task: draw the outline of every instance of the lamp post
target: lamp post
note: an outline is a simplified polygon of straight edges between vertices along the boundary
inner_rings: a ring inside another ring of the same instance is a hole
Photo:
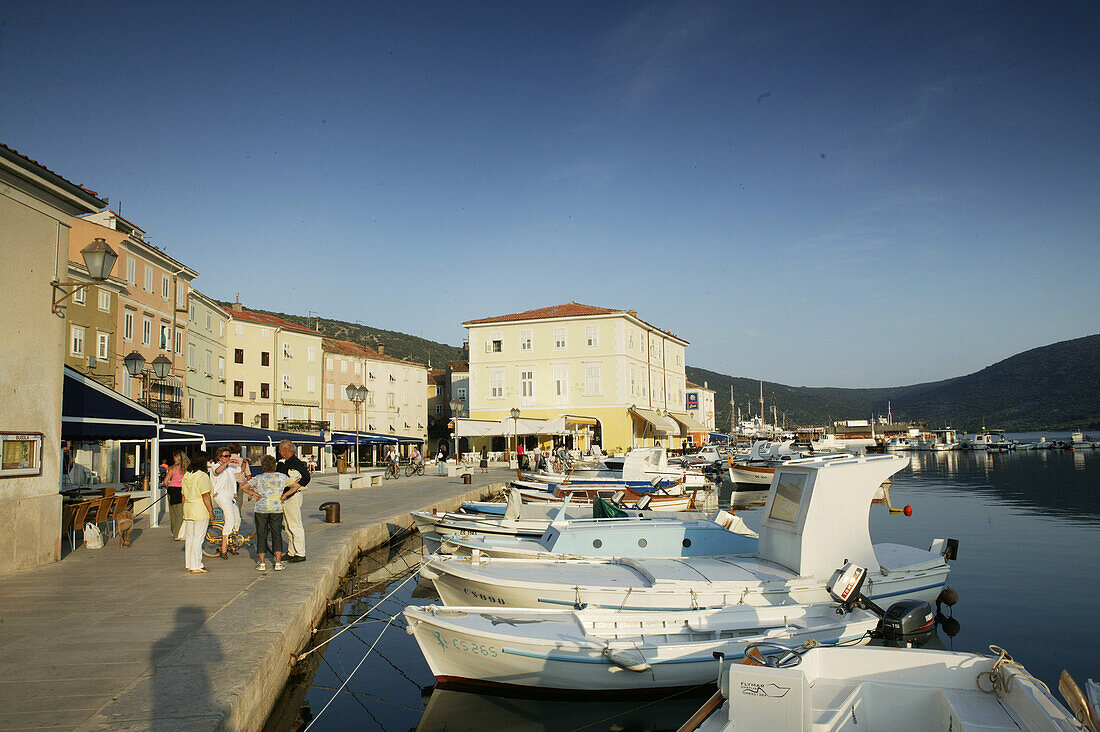
[[[92,242],[80,251],[92,282],[103,282],[109,277],[118,255],[102,237],[96,237]],[[77,291],[86,287],[84,283],[68,281],[62,282],[55,279],[51,284],[53,291],[51,312],[59,317],[64,318],[66,307],[63,303],[74,295]]]
[[[463,403],[457,399],[453,399],[448,403],[452,414],[452,418],[454,425],[454,454],[457,462],[459,454],[457,427],[457,422],[459,415],[459,411],[463,405]]]
[[[356,386],[352,384],[348,384],[345,388],[345,393],[348,399],[354,404],[356,413],[355,416],[355,472],[358,473],[359,446],[359,421],[360,409],[362,405],[366,400],[369,390],[364,386]]]
[[[150,369],[145,368],[146,361],[143,355],[137,351],[132,351],[123,359],[126,370],[131,377],[142,379],[143,395],[144,404],[148,407],[150,406],[148,378],[152,375],[161,380],[165,379],[171,371],[172,362],[162,354],[153,360]]]
[[[518,408],[513,407],[510,411],[511,416],[514,422],[514,447],[517,457],[517,468],[519,464],[518,455],[518,419],[521,413]]]

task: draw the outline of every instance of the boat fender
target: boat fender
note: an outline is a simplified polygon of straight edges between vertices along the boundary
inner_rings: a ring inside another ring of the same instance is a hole
[[[651,666],[642,655],[640,652],[630,649],[614,649],[606,646],[603,650],[603,655],[610,661],[617,666],[624,669],[635,672],[643,672],[651,670]]]
[[[440,576],[437,572],[433,571],[428,565],[421,566],[420,573],[421,577],[429,581],[433,581],[439,578]]]

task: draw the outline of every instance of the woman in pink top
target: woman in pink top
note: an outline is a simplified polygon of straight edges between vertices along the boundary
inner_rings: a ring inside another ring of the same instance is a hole
[[[181,449],[173,454],[174,464],[168,468],[165,478],[165,485],[168,498],[168,503],[171,532],[172,537],[178,541],[183,539],[182,533],[184,517],[184,511],[182,490],[183,478],[189,467],[189,460],[187,456]]]

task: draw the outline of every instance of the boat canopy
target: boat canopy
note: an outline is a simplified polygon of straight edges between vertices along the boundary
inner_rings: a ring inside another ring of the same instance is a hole
[[[61,438],[75,440],[124,439],[155,439],[158,434],[159,418],[153,411],[65,365],[63,384]]]
[[[673,434],[680,434],[681,431],[678,422],[671,417],[663,415],[656,411],[637,407],[631,407],[630,411],[637,416],[651,425],[656,432],[672,435]]]

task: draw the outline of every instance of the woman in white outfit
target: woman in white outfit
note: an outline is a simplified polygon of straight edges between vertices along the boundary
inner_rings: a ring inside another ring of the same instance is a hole
[[[230,447],[217,449],[217,460],[210,472],[213,489],[212,496],[214,504],[221,508],[224,520],[222,531],[222,543],[219,555],[226,560],[230,551],[234,554],[238,553],[236,547],[230,547],[228,541],[231,533],[239,531],[241,520],[240,512],[236,502],[236,494],[241,468],[233,463],[233,454]]]

